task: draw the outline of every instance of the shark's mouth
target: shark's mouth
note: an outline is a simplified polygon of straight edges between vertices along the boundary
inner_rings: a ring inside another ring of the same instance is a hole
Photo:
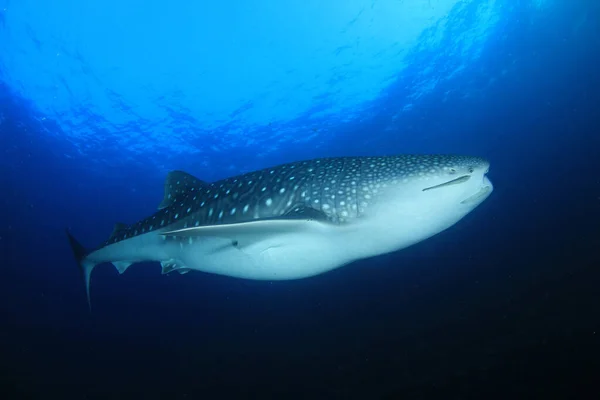
[[[461,200],[461,204],[468,204],[477,202],[483,197],[484,197],[491,191],[492,187],[490,185],[486,185],[481,187],[479,191],[473,195],[462,201]]]
[[[444,187],[458,184],[463,183],[469,180],[471,176],[469,175],[464,175],[462,176],[444,183],[429,187],[422,189],[422,191],[426,191]]]

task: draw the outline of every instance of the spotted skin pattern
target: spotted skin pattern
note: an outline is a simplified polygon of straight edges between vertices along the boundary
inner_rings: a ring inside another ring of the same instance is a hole
[[[313,218],[336,224],[344,224],[361,217],[376,200],[378,195],[388,187],[405,184],[419,180],[424,181],[442,176],[455,177],[462,171],[466,172],[487,162],[483,158],[447,155],[400,155],[398,156],[325,158],[289,163],[244,174],[209,183],[200,180],[184,172],[176,171],[169,173],[165,183],[165,196],[158,212],[130,226],[118,228],[102,246],[111,244],[153,231],[168,229],[173,230],[191,227],[240,223],[263,219],[284,218]]]

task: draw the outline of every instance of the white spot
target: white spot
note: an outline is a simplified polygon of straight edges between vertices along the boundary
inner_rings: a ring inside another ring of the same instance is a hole
[[[236,212],[236,208],[232,208],[230,212],[230,215],[234,215]]]
[[[196,221],[194,225],[197,227],[198,225],[199,227],[200,222],[198,221]]]
[[[213,215],[213,208],[210,208],[208,214],[209,217]]]
[[[193,243],[193,239],[191,236],[188,241],[189,244],[191,245]]]
[[[327,210],[331,207],[327,204],[323,204],[322,208],[324,209],[322,210]]]
[[[188,214],[191,210],[191,208],[188,208],[187,211]]]
[[[246,213],[248,211],[249,207],[249,205],[245,205],[243,209],[243,213]]]
[[[163,226],[165,222],[163,219],[160,224],[162,226]]]
[[[265,203],[267,206],[271,206],[272,204],[272,200],[273,199],[269,198],[265,201]]]
[[[264,187],[260,190],[263,192],[265,192],[267,188],[265,187]]]
[[[174,218],[177,219],[179,215],[178,213],[176,214],[175,214]]]
[[[223,211],[220,211],[218,217],[220,219],[221,219],[223,215]]]
[[[279,191],[279,193],[283,194],[285,192],[285,188],[281,188]]]
[[[296,177],[292,176],[288,179],[290,180],[294,180],[295,178]]]

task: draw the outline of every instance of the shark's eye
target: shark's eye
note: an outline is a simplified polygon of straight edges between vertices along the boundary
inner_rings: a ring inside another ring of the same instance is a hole
[[[449,174],[451,174],[451,175],[456,173],[456,169],[454,168],[450,168],[449,170]]]
[[[474,168],[473,167],[469,167],[468,170],[469,173],[473,173],[474,172]]]

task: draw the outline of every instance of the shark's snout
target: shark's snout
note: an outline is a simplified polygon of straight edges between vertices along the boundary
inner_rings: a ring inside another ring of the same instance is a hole
[[[483,187],[488,187],[490,192],[492,191],[494,187],[491,181],[488,177],[486,172],[483,177]]]

